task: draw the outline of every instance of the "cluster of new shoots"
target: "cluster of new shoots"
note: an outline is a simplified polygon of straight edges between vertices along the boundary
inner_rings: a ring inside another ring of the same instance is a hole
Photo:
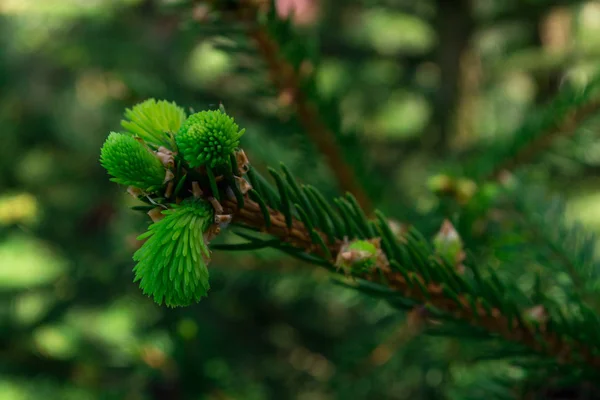
[[[242,134],[234,120],[222,110],[199,112],[188,117],[183,109],[174,103],[150,99],[126,110],[122,126],[125,130],[121,133],[112,132],[102,147],[100,161],[115,183],[128,186],[128,192],[147,204],[136,208],[147,212],[153,222],[139,239],[146,241],[135,254],[135,277],[144,293],[150,296],[158,303],[173,307],[190,305],[204,297],[209,289],[209,275],[207,267],[210,261],[209,240],[217,234],[224,222],[231,220],[231,216],[223,215],[223,208],[219,202],[220,193],[232,193],[231,187],[241,186],[241,175],[247,171],[247,163],[238,163],[246,157],[238,147]]]

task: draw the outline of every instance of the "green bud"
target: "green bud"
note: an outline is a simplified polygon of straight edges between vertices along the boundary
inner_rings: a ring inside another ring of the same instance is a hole
[[[445,193],[452,189],[454,184],[453,179],[449,176],[441,174],[433,176],[428,179],[427,184],[428,188],[434,193],[440,194]]]
[[[162,100],[149,99],[136,105],[131,109],[125,110],[125,116],[126,120],[121,121],[121,126],[130,133],[143,139],[148,143],[158,146],[164,146],[174,151],[172,138],[166,133],[176,134],[186,119],[185,111],[174,103],[172,103]]]
[[[460,270],[462,269],[462,263],[465,258],[465,254],[463,250],[463,243],[458,233],[450,221],[445,220],[437,234],[434,238],[433,241],[434,248],[436,253],[444,258]]]
[[[206,296],[209,289],[209,273],[207,267],[210,260],[210,254],[204,235],[214,222],[214,211],[212,205],[206,201],[193,199],[189,199],[174,208],[163,212],[164,218],[152,224],[147,232],[137,239],[148,239],[135,254],[133,258],[138,264],[134,267],[135,282],[139,281],[140,286],[144,294],[151,296],[158,305],[165,304],[170,307],[186,306],[199,301]]]
[[[220,110],[213,111],[204,111],[191,115],[185,122],[179,131],[176,137],[177,147],[187,163],[193,168],[203,166],[207,166],[211,168],[228,163],[230,154],[238,147],[240,138],[243,134],[244,130],[239,131],[239,128],[232,118]]]
[[[156,190],[162,186],[166,176],[166,172],[165,168],[157,156],[150,151],[146,146],[134,138],[124,134],[112,132],[105,142],[101,150],[101,156],[100,160],[101,164],[113,177],[111,181],[128,186],[132,186],[148,192]]]
[[[378,242],[377,238],[370,241],[364,240],[357,240],[347,244],[344,244],[338,255],[336,262],[336,266],[343,269],[348,272],[356,272],[360,273],[369,271],[376,266],[377,260],[379,253]]]

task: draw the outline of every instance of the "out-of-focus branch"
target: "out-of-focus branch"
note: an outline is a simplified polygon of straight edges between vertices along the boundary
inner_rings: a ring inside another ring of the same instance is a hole
[[[291,64],[283,58],[276,41],[272,39],[266,29],[256,22],[258,12],[268,6],[265,1],[248,0],[240,2],[239,8],[235,10],[235,15],[238,21],[248,25],[248,34],[268,66],[270,78],[282,97],[291,105],[307,135],[324,157],[328,166],[333,173],[342,191],[352,193],[365,211],[369,213],[372,209],[371,201],[361,186],[352,168],[344,157],[340,148],[333,134],[323,121],[318,111],[300,87],[301,77]],[[216,2],[217,8],[220,3]]]
[[[546,132],[520,149],[514,156],[497,165],[487,177],[488,180],[496,180],[501,178],[506,171],[513,171],[520,166],[530,162],[536,155],[549,148],[557,137],[562,136],[568,137],[574,135],[579,125],[584,121],[600,110],[600,99],[586,104],[569,112],[563,120]]]
[[[437,63],[440,69],[440,86],[434,100],[434,114],[432,120],[433,125],[431,130],[433,146],[439,154],[444,155],[455,131],[455,122],[460,99],[459,81],[461,80],[461,60],[470,42],[474,29],[474,24],[471,14],[470,0],[451,1],[447,0],[439,0],[436,21],[435,25],[439,42],[436,53]]]
[[[276,43],[272,41],[264,30],[258,28],[249,33],[257,45],[263,57],[269,66],[271,79],[276,85],[281,93],[289,99],[300,121],[309,137],[326,159],[329,167],[333,172],[342,190],[353,193],[363,209],[372,209],[371,202],[358,183],[352,169],[344,159],[340,149],[333,136],[322,122],[317,111],[299,87],[299,78],[293,68],[279,57],[278,47]]]

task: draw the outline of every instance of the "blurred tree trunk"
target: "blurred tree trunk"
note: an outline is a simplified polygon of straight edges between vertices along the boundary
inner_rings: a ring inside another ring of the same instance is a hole
[[[440,69],[440,86],[434,99],[432,125],[429,131],[430,136],[427,140],[437,154],[445,154],[455,130],[455,124],[458,106],[460,102],[459,82],[461,81],[461,62],[463,55],[468,49],[475,24],[472,16],[470,0],[437,0],[438,7],[435,25],[437,31],[438,43],[436,61]]]

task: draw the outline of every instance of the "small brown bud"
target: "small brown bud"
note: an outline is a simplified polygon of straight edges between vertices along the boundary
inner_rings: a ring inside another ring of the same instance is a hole
[[[250,163],[248,158],[245,153],[244,150],[240,150],[236,152],[236,160],[238,168],[238,171],[240,175],[244,174],[248,172],[250,167]]]
[[[143,191],[141,189],[131,186],[129,186],[127,190],[128,193],[133,197],[137,199],[138,197],[143,195]]]
[[[252,189],[252,187],[249,182],[248,183],[245,179],[236,176],[235,178],[239,186],[240,190],[242,194],[245,194]]]
[[[169,198],[172,196],[174,189],[174,182],[172,181],[170,181],[167,186],[167,187],[165,191],[165,198]]]
[[[203,192],[200,187],[198,182],[194,181],[193,183],[192,181],[192,193],[195,198],[200,198],[203,196]]]
[[[174,159],[173,152],[161,146],[156,153],[156,154],[161,161],[165,167],[173,167],[175,163],[174,164]]]
[[[162,213],[163,209],[160,207],[156,207],[148,212],[147,214],[148,214],[154,223],[158,222],[164,218],[164,216]]]
[[[174,178],[175,177],[172,171],[168,169],[167,169],[165,174],[165,178],[163,183],[166,183],[172,181]]]
[[[222,206],[219,202],[218,200],[213,197],[209,197],[208,200],[212,205],[214,209],[216,214],[223,214],[224,211]]]
[[[223,224],[229,224],[232,220],[232,215],[226,214],[217,214],[214,219],[216,223],[220,225]]]

